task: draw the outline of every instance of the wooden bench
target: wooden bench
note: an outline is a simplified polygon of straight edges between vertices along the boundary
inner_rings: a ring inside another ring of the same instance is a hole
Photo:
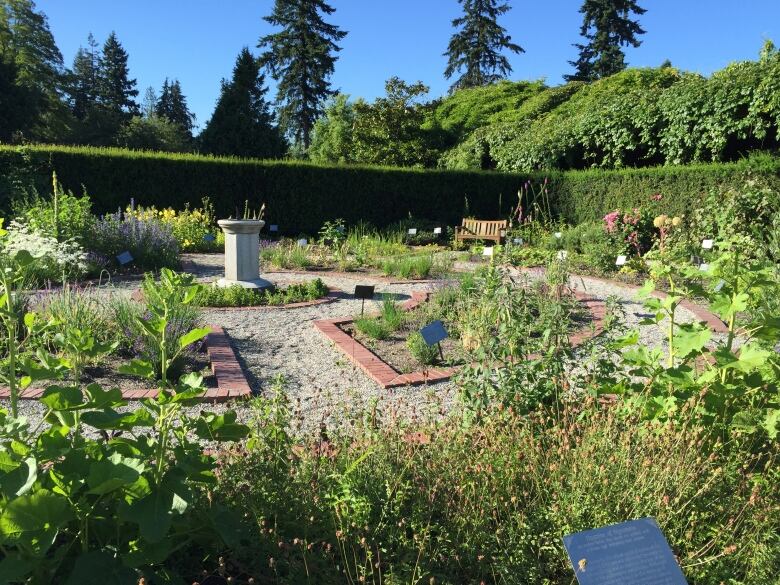
[[[473,219],[463,219],[461,227],[455,227],[455,242],[467,240],[492,240],[499,244],[504,236],[508,225],[507,220],[493,221],[489,221]]]

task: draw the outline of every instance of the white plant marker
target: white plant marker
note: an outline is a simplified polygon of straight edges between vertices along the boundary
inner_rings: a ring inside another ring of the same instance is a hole
[[[569,253],[565,250],[559,250],[557,253],[557,259],[560,260],[566,260]]]
[[[307,239],[304,238],[297,240],[297,244],[302,247],[306,247],[308,243]]]
[[[556,239],[561,239],[562,237],[562,232],[556,232],[555,231],[554,236]]]
[[[717,293],[721,291],[725,285],[726,284],[725,280],[721,279],[715,286],[713,290]]]
[[[417,233],[417,228],[411,228],[409,229],[408,230],[408,234],[411,235],[416,235]]]
[[[442,228],[440,227],[436,227],[435,229],[434,227],[433,233],[437,235],[442,233]]]
[[[521,238],[514,238],[513,243],[518,245],[522,245],[523,243],[523,239]]]
[[[708,263],[703,263],[699,265],[699,270],[703,272],[704,272],[708,271],[710,266],[709,265]]]
[[[485,256],[492,257],[494,253],[494,247],[486,247],[484,248],[483,249],[483,256]]]
[[[616,261],[616,266],[622,266],[626,264],[627,260],[627,259],[626,255],[618,255]]]
[[[712,239],[704,239],[701,245],[703,249],[712,249],[714,244],[714,240]]]

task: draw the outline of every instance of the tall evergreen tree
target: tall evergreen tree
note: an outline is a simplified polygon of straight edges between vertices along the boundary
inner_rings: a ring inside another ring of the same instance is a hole
[[[584,15],[580,33],[588,42],[584,44],[575,44],[579,51],[578,60],[568,62],[575,67],[575,73],[563,77],[568,81],[591,81],[617,73],[626,68],[625,57],[622,47],[630,45],[634,47],[640,46],[641,42],[637,37],[645,33],[637,21],[632,19],[632,14],[641,15],[647,11],[640,7],[636,0],[585,0],[579,12]]]
[[[43,140],[59,139],[58,132],[66,123],[67,112],[61,100],[64,81],[63,59],[51,32],[45,14],[36,10],[33,0],[0,0],[0,56],[9,68],[15,71],[13,77],[15,85],[22,88],[27,97],[26,109],[33,112],[31,116],[26,117],[27,125],[17,129],[31,138]]]
[[[88,36],[87,48],[81,47],[77,51],[69,77],[69,89],[71,110],[77,119],[82,120],[86,117],[90,109],[96,105],[98,99],[100,67],[98,45],[91,32]]]
[[[282,157],[286,148],[285,142],[278,128],[273,125],[273,117],[265,97],[267,89],[264,85],[264,77],[261,73],[259,63],[245,47],[238,56],[230,81],[222,80],[221,93],[213,114],[200,136],[201,149],[205,152],[214,154],[266,158]]]
[[[452,20],[452,26],[460,30],[451,37],[447,51],[444,55],[448,57],[448,64],[444,75],[448,79],[459,72],[465,70],[452,86],[450,90],[487,85],[507,77],[511,73],[512,69],[506,56],[502,54],[503,49],[517,53],[525,52],[523,48],[512,42],[505,29],[498,24],[498,18],[510,10],[510,6],[498,0],[458,0],[463,6],[463,16]]]
[[[158,102],[158,98],[155,90],[152,86],[148,86],[144,94],[144,98],[141,107],[141,115],[147,119],[151,118],[157,115],[156,112]]]
[[[331,88],[329,79],[333,72],[337,53],[340,49],[336,42],[343,39],[347,33],[323,20],[322,14],[331,15],[335,10],[323,0],[275,0],[273,13],[264,19],[274,26],[281,27],[281,31],[261,38],[257,47],[268,49],[261,57],[261,63],[277,81],[277,101],[280,105],[279,116],[281,127],[295,138],[296,142],[305,149],[309,148],[314,123],[321,114],[324,100],[335,93]]]
[[[161,94],[155,109],[156,115],[160,116],[181,127],[187,135],[191,136],[195,117],[193,113],[189,111],[186,100],[181,88],[180,82],[175,79],[171,82],[166,78],[163,85]]]
[[[125,117],[138,114],[138,106],[134,99],[139,93],[136,87],[136,79],[129,79],[128,55],[118,40],[116,35],[113,31],[104,44],[100,62],[99,100],[101,105],[110,112]]]
[[[31,106],[30,91],[18,83],[18,69],[14,62],[6,59],[0,53],[0,141],[12,141],[16,132],[22,132],[32,124],[36,113]]]

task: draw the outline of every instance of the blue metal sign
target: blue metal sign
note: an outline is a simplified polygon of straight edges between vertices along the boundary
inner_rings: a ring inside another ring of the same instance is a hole
[[[203,240],[207,242],[211,242],[215,240],[217,238],[212,234],[208,233],[203,236]]]
[[[564,536],[563,541],[575,574],[580,585],[688,585],[686,580],[672,552],[655,519],[648,517]]]
[[[132,255],[131,255],[129,251],[125,251],[116,256],[117,261],[123,266],[133,261],[134,259]]]
[[[428,346],[431,346],[440,342],[447,338],[449,336],[441,321],[434,321],[420,330],[420,333]]]

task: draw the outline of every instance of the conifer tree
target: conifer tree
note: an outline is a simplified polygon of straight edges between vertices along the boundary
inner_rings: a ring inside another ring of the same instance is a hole
[[[636,0],[585,0],[579,12],[584,15],[580,33],[588,43],[573,45],[579,49],[579,59],[568,62],[575,67],[575,73],[563,77],[568,81],[591,81],[617,73],[626,68],[625,57],[622,47],[630,45],[634,47],[640,46],[641,42],[637,37],[645,33],[637,21],[632,19],[632,14],[641,15],[647,11],[640,7]]]
[[[101,105],[110,112],[126,118],[132,115],[138,114],[138,106],[134,99],[139,93],[136,88],[136,79],[129,79],[128,55],[118,40],[116,35],[113,31],[104,44],[100,61],[99,100]]]
[[[257,47],[268,49],[261,55],[261,63],[277,81],[277,101],[280,105],[279,114],[280,125],[305,150],[309,147],[314,123],[322,113],[324,100],[335,93],[331,88],[329,79],[333,72],[337,53],[341,48],[336,44],[348,34],[336,26],[325,22],[322,15],[331,15],[335,10],[323,0],[275,0],[273,13],[264,19],[271,24],[282,28],[279,32],[262,37]]]
[[[165,118],[171,122],[181,127],[184,132],[191,137],[195,116],[189,110],[179,81],[175,79],[170,83],[167,77],[164,82],[160,96],[155,109],[156,115]]]
[[[141,107],[141,114],[144,118],[149,119],[157,115],[156,112],[158,102],[158,98],[155,90],[152,86],[148,86],[144,94],[144,98]]]
[[[267,91],[258,61],[245,47],[238,56],[230,81],[222,80],[221,93],[213,114],[199,138],[202,151],[213,154],[266,158],[281,157],[287,147],[279,130],[273,123],[273,117],[265,97]]]
[[[451,36],[446,55],[449,61],[444,75],[448,80],[457,73],[463,71],[450,90],[487,85],[507,77],[511,73],[512,69],[507,58],[501,51],[507,50],[516,53],[525,52],[523,48],[512,42],[505,29],[498,24],[498,18],[510,10],[510,6],[498,0],[458,0],[463,6],[463,15],[453,20],[451,25],[459,30]]]
[[[96,104],[98,99],[100,67],[98,45],[91,32],[88,36],[87,48],[80,47],[75,56],[72,68],[69,75],[69,89],[71,110],[77,119],[82,120],[86,117],[92,107]]]
[[[59,133],[66,123],[67,111],[60,99],[64,84],[64,73],[62,56],[54,40],[45,14],[36,10],[36,4],[31,0],[0,0],[0,55],[6,63],[6,79],[12,79],[15,86],[20,89],[13,93],[26,95],[25,109],[30,115],[24,115],[25,125],[16,129],[29,138],[44,140],[57,140]]]

